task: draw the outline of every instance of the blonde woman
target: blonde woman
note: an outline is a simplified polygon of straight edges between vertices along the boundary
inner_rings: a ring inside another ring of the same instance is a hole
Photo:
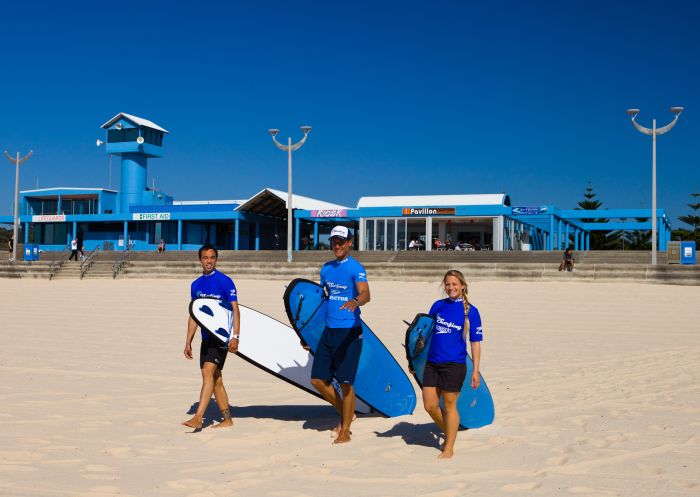
[[[477,389],[480,383],[479,367],[481,352],[482,328],[480,315],[476,307],[468,303],[467,284],[462,273],[456,270],[449,270],[443,278],[444,291],[447,297],[435,302],[428,313],[435,319],[435,327],[431,340],[424,372],[422,393],[424,408],[445,434],[445,441],[438,459],[448,459],[452,457],[460,420],[457,408],[457,400],[466,377],[467,368],[466,364],[467,356],[466,343],[468,337],[474,368],[470,381],[472,389]],[[444,409],[439,406],[442,398]]]

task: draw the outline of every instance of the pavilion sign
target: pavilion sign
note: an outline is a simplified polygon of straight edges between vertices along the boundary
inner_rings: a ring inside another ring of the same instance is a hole
[[[402,216],[419,216],[442,215],[455,215],[457,209],[452,208],[424,207],[404,207],[402,210]]]
[[[547,206],[543,206],[541,207],[512,207],[512,215],[534,215],[543,214],[547,212]]]

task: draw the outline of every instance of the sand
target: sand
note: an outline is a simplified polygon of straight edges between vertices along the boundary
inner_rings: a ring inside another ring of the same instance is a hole
[[[189,417],[197,401],[201,382],[197,363],[183,357],[189,282],[173,280],[63,281],[0,280],[3,321],[0,352],[0,496],[300,496],[499,496],[503,495],[700,496],[700,377],[700,287],[629,284],[479,282],[470,285],[470,296],[484,319],[483,372],[497,405],[495,424],[477,430],[459,431],[454,460],[437,461],[436,429],[419,404],[414,415],[399,418],[363,417],[354,424],[352,443],[333,447],[329,430],[336,420],[333,410],[318,399],[276,379],[236,357],[229,357],[224,372],[235,424],[234,428],[193,433],[178,424]],[[372,302],[365,307],[363,316],[403,365],[404,323],[441,296],[438,283],[371,282]],[[286,322],[282,300],[283,282],[237,281],[241,302]],[[213,401],[208,414],[218,414]]]

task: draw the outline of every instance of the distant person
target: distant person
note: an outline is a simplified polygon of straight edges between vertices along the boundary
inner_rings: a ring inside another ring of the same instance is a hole
[[[476,389],[480,384],[480,375],[479,370],[481,354],[482,326],[479,310],[468,301],[467,283],[462,273],[456,270],[450,270],[445,273],[443,280],[444,292],[447,298],[434,302],[428,314],[436,319],[435,331],[430,342],[423,380],[422,395],[425,410],[445,434],[445,441],[438,459],[450,459],[453,455],[460,419],[457,407],[457,401],[467,374],[467,338],[469,341],[474,368],[470,380],[471,388]]]
[[[166,246],[165,242],[163,238],[161,238],[158,244],[158,248],[157,249],[158,253],[164,253],[166,250]]]
[[[75,258],[76,263],[78,260],[78,242],[77,238],[73,238],[71,241],[71,254],[69,258],[69,260],[73,260]]]
[[[80,261],[86,260],[85,259],[83,242],[80,238],[78,241],[78,251],[80,259]]]
[[[454,248],[452,244],[452,240],[448,238],[445,243],[445,249],[449,251],[449,250],[453,250]]]
[[[528,230],[526,230],[521,233],[521,246],[523,251],[529,251],[531,250],[530,239],[530,234]]]
[[[15,261],[14,260],[13,256],[14,252],[14,234],[13,232],[8,240],[7,245],[8,245],[9,255],[8,260],[11,262]]]
[[[336,428],[335,444],[350,442],[350,429],[355,410],[355,394],[353,385],[355,380],[362,348],[362,326],[359,307],[370,301],[370,292],[364,267],[349,255],[353,243],[352,236],[348,228],[343,226],[337,226],[332,229],[330,236],[331,247],[336,258],[323,266],[320,273],[320,282],[329,294],[326,324],[315,353],[311,374],[311,382],[325,400],[332,404],[341,415],[340,423]],[[342,401],[332,384],[335,377],[342,392]]]
[[[568,271],[575,271],[574,262],[573,251],[571,247],[568,247],[564,252],[562,261],[559,267],[559,271],[565,269]]]
[[[229,427],[233,425],[228,403],[229,399],[223,383],[222,372],[228,352],[237,352],[240,338],[240,316],[237,299],[237,292],[234,282],[226,275],[216,270],[218,251],[213,245],[205,244],[198,250],[199,260],[204,273],[191,284],[191,299],[205,296],[219,299],[230,303],[233,311],[233,333],[227,346],[205,329],[201,329],[200,364],[202,383],[199,404],[195,414],[191,419],[182,423],[183,425],[197,430],[202,428],[204,414],[213,394],[224,419],[213,428]],[[197,328],[197,324],[190,315],[188,319],[186,342],[184,350],[185,357],[189,360],[193,360],[192,347],[192,342]]]
[[[418,250],[418,245],[415,239],[411,239],[411,240],[408,247],[409,250]]]

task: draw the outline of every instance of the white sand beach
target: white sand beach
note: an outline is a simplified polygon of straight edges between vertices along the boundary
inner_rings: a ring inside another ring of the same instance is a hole
[[[336,421],[333,409],[320,400],[273,377],[236,357],[229,357],[224,372],[235,424],[233,428],[192,433],[180,424],[196,404],[201,382],[197,362],[183,358],[189,280],[48,281],[0,279],[2,318],[0,357],[0,496],[152,496],[228,496],[323,497],[562,495],[601,496],[696,496],[700,494],[700,287],[632,284],[477,282],[470,285],[470,300],[480,309],[484,324],[482,371],[495,399],[496,417],[493,426],[459,432],[454,460],[437,461],[436,429],[420,404],[413,415],[399,418],[362,417],[354,423],[352,443],[334,447],[329,430]],[[403,347],[404,323],[440,297],[439,274],[434,283],[371,282],[372,302],[363,308],[363,317],[405,367]],[[242,303],[287,322],[282,301],[283,281],[236,281]],[[207,413],[219,414],[213,401]]]

